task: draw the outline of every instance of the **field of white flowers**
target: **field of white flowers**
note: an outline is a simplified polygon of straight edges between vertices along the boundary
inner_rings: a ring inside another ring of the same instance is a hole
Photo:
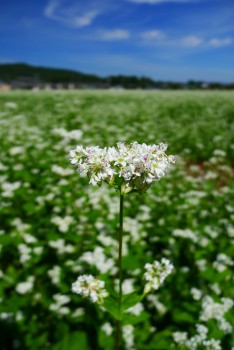
[[[173,263],[174,270],[157,292],[148,294],[146,298],[131,309],[123,322],[121,350],[167,350],[172,349],[195,350],[234,350],[234,328],[233,300],[234,296],[234,132],[234,92],[147,92],[81,91],[75,92],[13,92],[0,95],[0,252],[0,350],[38,350],[42,349],[61,350],[112,350],[114,346],[115,321],[106,311],[71,291],[71,285],[79,275],[92,274],[116,287],[118,246],[117,241],[119,198],[115,190],[104,185],[100,188],[89,185],[87,179],[79,176],[71,165],[68,156],[69,151],[79,145],[115,146],[118,141],[152,144],[167,142],[169,154],[176,154],[176,162],[165,177],[153,185],[145,195],[133,194],[126,196],[124,207],[123,267],[123,293],[129,293],[134,289],[143,290],[142,278],[145,264],[165,257]]]

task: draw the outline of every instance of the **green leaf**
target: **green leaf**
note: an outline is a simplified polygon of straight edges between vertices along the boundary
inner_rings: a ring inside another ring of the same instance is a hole
[[[101,328],[101,330],[98,335],[99,341],[99,343],[100,349],[105,350],[110,350],[114,349],[114,342],[115,340],[113,336],[107,335]]]
[[[128,324],[134,325],[147,320],[150,316],[149,313],[145,312],[143,312],[139,315],[134,315],[129,313],[125,313],[122,317],[122,324],[125,325],[130,325]]]
[[[195,321],[194,317],[192,316],[193,315],[187,312],[184,312],[178,309],[176,309],[173,314],[173,318],[176,323],[185,323],[189,324],[187,323],[193,324]]]
[[[145,349],[152,350],[162,350],[169,349],[171,345],[172,340],[171,339],[171,335],[169,331],[165,330],[166,331],[157,332],[155,336],[153,337],[152,341],[148,347],[145,347]]]
[[[105,298],[103,303],[102,305],[115,319],[120,320],[121,320],[121,313],[119,309],[119,305],[117,300],[110,296],[106,298]]]
[[[122,300],[122,311],[124,311],[134,306],[142,300],[144,296],[143,295],[139,295],[135,292],[131,292],[133,293],[130,293],[123,295]]]
[[[87,336],[85,332],[77,331],[79,332],[74,332],[70,334],[69,334],[62,339],[62,341],[54,345],[51,349],[52,350],[75,350],[79,349],[86,350],[90,350],[89,346],[88,345]]]
[[[133,256],[127,255],[129,256],[124,256],[123,259],[123,263],[122,261],[123,267],[124,269],[128,269],[133,270],[139,268],[139,257],[137,256]]]

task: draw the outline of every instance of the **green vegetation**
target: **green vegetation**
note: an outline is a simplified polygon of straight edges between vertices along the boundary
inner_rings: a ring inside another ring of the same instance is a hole
[[[15,64],[0,64],[0,79],[4,81],[9,82],[18,78],[30,78],[35,80],[35,83],[39,81],[41,82],[62,83],[76,82],[91,83],[103,82],[103,80],[95,75],[81,73],[76,71],[65,69],[51,68],[41,67],[37,67],[22,63]]]
[[[142,290],[142,279],[145,264],[166,257],[174,264],[174,270],[157,292],[150,294],[130,311],[123,328],[122,349],[151,350],[192,349],[174,342],[175,332],[187,332],[188,340],[200,331],[195,326],[201,324],[208,328],[207,339],[216,339],[216,348],[204,342],[197,350],[216,349],[231,350],[234,345],[233,331],[234,317],[230,310],[234,293],[233,277],[234,233],[234,194],[233,175],[234,153],[234,100],[232,92],[148,92],[81,91],[77,92],[13,92],[0,95],[0,137],[1,141],[0,178],[1,201],[0,214],[0,246],[1,250],[0,263],[0,349],[5,350],[11,349],[28,350],[109,350],[113,349],[115,323],[111,316],[92,303],[71,292],[71,285],[81,274],[91,274],[106,281],[108,287],[115,288],[116,272],[119,199],[117,192],[104,186],[97,188],[89,185],[86,178],[80,178],[68,160],[68,152],[78,144],[85,145],[111,146],[120,141],[146,143],[168,142],[168,153],[177,155],[177,162],[165,177],[153,185],[146,195],[132,194],[127,196],[124,205],[124,239],[123,260],[124,294],[131,292],[132,288]]]
[[[39,86],[46,83],[55,84],[62,84],[67,87],[69,83],[71,83],[80,86],[98,87],[96,88],[121,87],[127,89],[174,89],[172,90],[187,89],[193,90],[200,89],[228,89],[232,90],[234,87],[234,83],[224,84],[217,82],[209,83],[205,83],[202,81],[195,81],[191,80],[186,83],[167,81],[157,81],[147,77],[130,76],[122,75],[103,77],[102,78],[93,74],[87,74],[72,70],[67,69],[40,67],[22,63],[15,63],[13,64],[0,64],[0,84],[1,81],[13,84],[13,88],[18,89],[31,89],[35,86]]]

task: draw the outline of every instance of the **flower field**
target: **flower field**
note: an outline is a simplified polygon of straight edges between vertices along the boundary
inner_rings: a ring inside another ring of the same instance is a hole
[[[110,91],[36,92],[11,92],[0,95],[0,138],[1,142],[0,173],[0,350],[38,350],[42,349],[61,350],[114,350],[115,320],[94,302],[72,292],[71,286],[80,275],[92,275],[104,281],[113,288],[117,288],[117,278],[119,198],[115,190],[104,184],[100,187],[90,185],[88,179],[79,176],[68,157],[69,151],[78,145],[108,147],[115,146],[118,142],[156,144],[167,141],[169,154],[176,155],[176,163],[170,167],[165,177],[154,183],[146,194],[132,193],[126,196],[124,205],[123,270],[123,294],[144,290],[144,266],[162,258],[169,259],[175,268],[159,289],[148,294],[145,299],[129,309],[122,325],[122,341],[121,350],[167,350],[171,349],[194,350],[234,350],[234,344],[234,302],[234,96],[233,92],[199,92],[181,91],[176,92],[140,91],[130,92]]]

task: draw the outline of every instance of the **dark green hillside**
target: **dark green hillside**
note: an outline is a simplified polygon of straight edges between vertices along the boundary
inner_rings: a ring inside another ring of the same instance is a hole
[[[187,89],[191,90],[206,89],[212,89],[216,90],[221,89],[233,89],[234,87],[233,83],[229,84],[225,84],[217,82],[215,83],[209,83],[201,81],[193,81],[191,80],[186,83],[181,82],[165,81],[154,80],[148,77],[142,76],[119,75],[104,77],[102,78],[96,75],[83,73],[74,70],[34,66],[23,63],[7,63],[5,64],[0,64],[0,82],[13,83],[21,81],[24,85],[21,84],[20,88],[30,88],[34,85],[40,83],[56,83],[69,84],[69,83],[94,85],[97,87],[122,87],[126,89],[167,89],[174,90]]]
[[[0,80],[7,82],[10,82],[18,78],[32,78],[39,81],[44,82],[52,82],[50,83],[65,82],[67,83],[72,82],[95,83],[100,83],[104,81],[104,80],[94,75],[81,73],[76,71],[64,69],[51,68],[41,67],[32,66],[27,64],[21,63],[15,64],[0,64]]]

